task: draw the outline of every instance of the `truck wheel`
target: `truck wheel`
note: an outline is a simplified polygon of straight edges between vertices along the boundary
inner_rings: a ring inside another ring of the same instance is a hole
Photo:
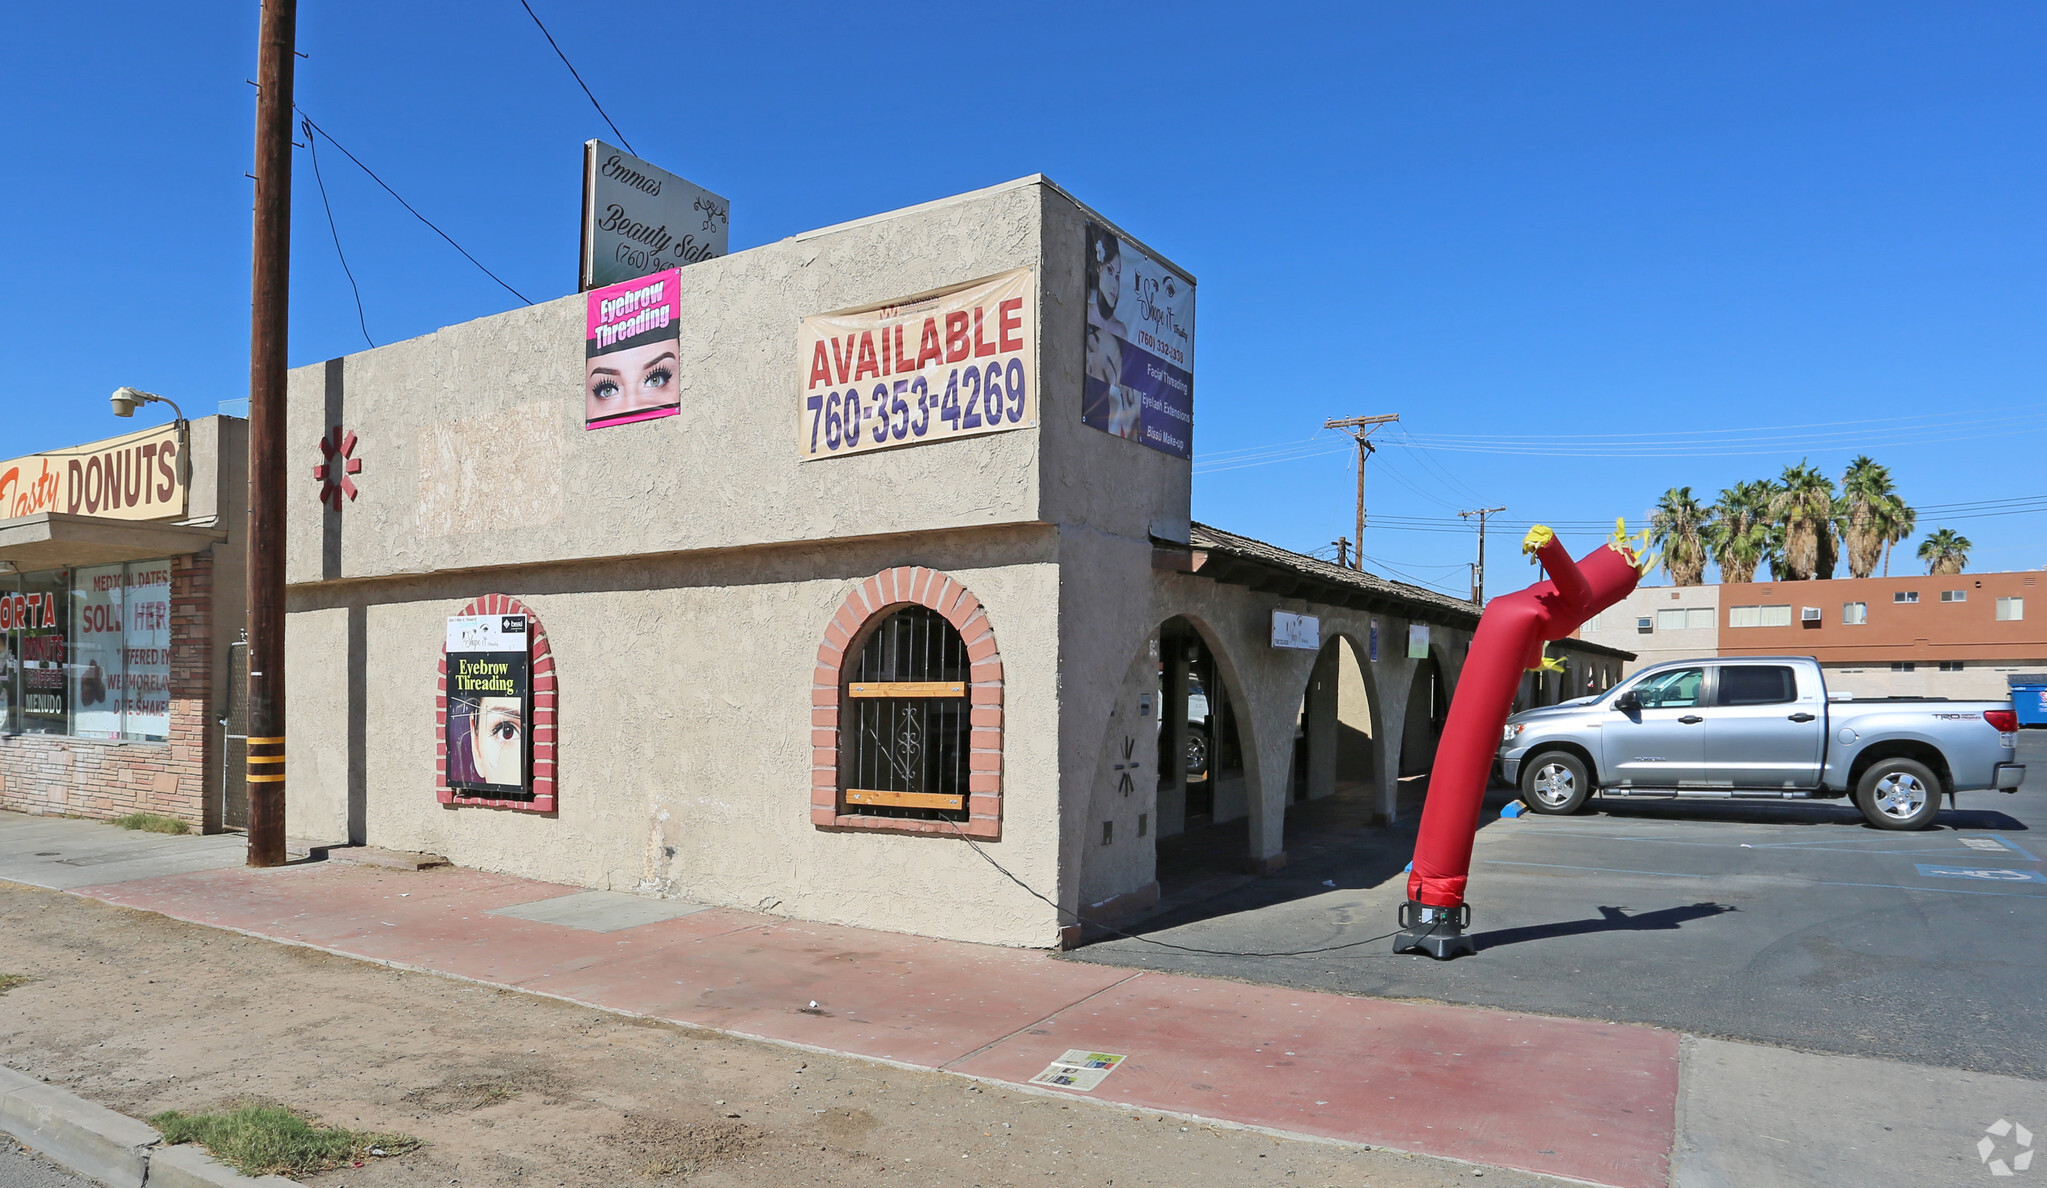
[[[1583,762],[1569,752],[1553,751],[1540,754],[1524,763],[1520,783],[1524,801],[1532,812],[1548,815],[1565,815],[1577,812],[1585,805],[1592,789],[1590,778]]]
[[[1939,779],[1923,764],[1911,759],[1894,758],[1877,761],[1866,770],[1857,785],[1855,800],[1866,819],[1876,828],[1895,831],[1919,830],[1929,827],[1939,812],[1942,789]]]

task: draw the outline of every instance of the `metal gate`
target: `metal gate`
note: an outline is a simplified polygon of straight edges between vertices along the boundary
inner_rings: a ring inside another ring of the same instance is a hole
[[[228,681],[226,713],[221,719],[224,730],[223,736],[221,780],[222,798],[221,822],[225,828],[245,830],[248,826],[247,751],[248,645],[245,639],[229,644]]]

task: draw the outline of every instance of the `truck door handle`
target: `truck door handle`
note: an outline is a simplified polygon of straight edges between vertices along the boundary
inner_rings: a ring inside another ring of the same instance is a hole
[[[1803,712],[1788,715],[1788,720],[1795,722],[1802,723],[1813,721],[1816,718],[1814,714]]]
[[[1682,724],[1696,724],[1704,721],[1704,717],[1697,715],[1685,715],[1676,720]]]

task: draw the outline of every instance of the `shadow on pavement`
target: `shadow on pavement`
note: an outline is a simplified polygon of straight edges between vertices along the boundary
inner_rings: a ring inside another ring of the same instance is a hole
[[[1275,874],[1260,877],[1246,871],[1250,822],[1242,818],[1159,840],[1157,866],[1160,898],[1155,908],[1088,926],[1082,942],[1093,943],[1125,933],[1138,935],[1326,894],[1334,889],[1366,889],[1403,877],[1413,854],[1420,814],[1386,825],[1372,824],[1377,798],[1369,784],[1344,785],[1336,795],[1289,805],[1283,838],[1289,864]],[[1499,810],[1519,795],[1510,787],[1489,788],[1480,817],[1480,830],[1499,820]],[[1403,800],[1419,803],[1424,776],[1403,780]]]
[[[1722,801],[1601,797],[1593,801],[1593,813],[1617,820],[1660,821],[1705,821],[1721,823],[1853,827],[1878,833],[1849,800],[1780,802],[1728,800]],[[1945,809],[1938,814],[1933,829],[1968,830],[2027,831],[2029,826],[2000,810],[1983,808]],[[1962,795],[1980,797],[1994,794],[1977,792]]]
[[[1737,911],[1735,906],[1708,901],[1631,915],[1622,907],[1599,906],[1597,910],[1602,914],[1598,919],[1586,919],[1497,930],[1472,935],[1480,951],[1523,942],[1605,932],[1676,930],[1686,923]]]

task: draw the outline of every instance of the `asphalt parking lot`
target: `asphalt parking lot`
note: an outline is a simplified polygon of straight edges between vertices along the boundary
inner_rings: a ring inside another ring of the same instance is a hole
[[[1617,802],[1579,816],[1498,819],[1511,791],[1496,791],[1478,836],[1470,892],[1478,955],[1448,962],[1390,953],[1390,940],[1364,940],[1392,930],[1413,845],[1413,829],[1357,829],[1302,837],[1287,869],[1268,879],[1233,881],[1210,895],[1169,896],[1165,911],[1128,929],[1145,940],[1112,938],[1076,950],[1073,959],[1386,997],[1421,999],[1667,1026],[1699,1034],[2047,1079],[2047,733],[2026,731],[2020,743],[2029,778],[2017,794],[1968,793],[1929,830],[1907,834],[1874,830],[1849,803]],[[1329,946],[1353,946],[1305,956],[1249,956]],[[1184,953],[1149,941],[1231,953]]]

